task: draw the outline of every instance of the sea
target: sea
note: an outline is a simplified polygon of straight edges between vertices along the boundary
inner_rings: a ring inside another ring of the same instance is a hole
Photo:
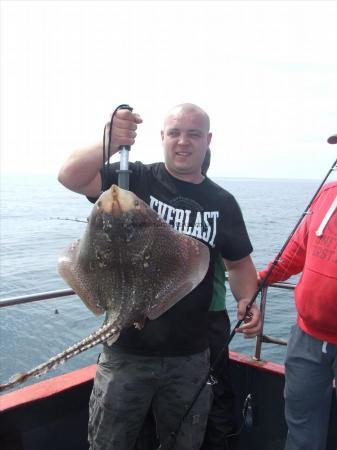
[[[80,238],[85,228],[85,222],[93,205],[84,197],[66,189],[58,183],[55,175],[4,174],[1,178],[1,199],[0,238],[1,242],[0,265],[0,301],[7,298],[69,288],[56,271],[59,254],[72,242]],[[94,316],[77,296],[72,296],[8,307],[0,308],[0,383],[7,381],[13,374],[26,371],[43,362],[94,331],[102,322],[104,318]],[[254,249],[252,257],[257,269],[262,269],[278,253],[302,215],[320,184],[319,180],[230,178],[214,178],[213,180],[234,195],[240,205]],[[292,291],[269,288],[265,315],[264,334],[287,340],[291,327],[295,322],[296,316]],[[63,365],[40,378],[44,379],[95,363],[100,351],[100,345],[73,358]],[[246,339],[238,333],[231,341],[230,350],[251,355],[255,353],[255,339]],[[283,363],[286,347],[274,344],[263,344],[261,358]],[[235,301],[228,288],[227,305],[232,326],[237,322]],[[35,379],[26,383],[30,384],[40,380]]]

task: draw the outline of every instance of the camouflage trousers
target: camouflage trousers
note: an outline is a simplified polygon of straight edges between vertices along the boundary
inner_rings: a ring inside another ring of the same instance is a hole
[[[148,411],[152,408],[156,423],[157,436],[163,448],[172,431],[176,431],[186,410],[188,409],[195,394],[207,375],[209,368],[209,351],[187,356],[171,357],[157,357],[129,354],[116,347],[106,348],[100,356],[93,388],[89,405],[89,415],[88,438],[90,445],[90,450],[132,450],[139,434]],[[196,450],[200,448],[203,439],[212,397],[211,387],[207,383],[182,425],[173,450]]]

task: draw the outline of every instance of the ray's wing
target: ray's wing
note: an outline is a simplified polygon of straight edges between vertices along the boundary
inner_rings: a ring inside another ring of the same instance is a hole
[[[89,289],[86,282],[87,274],[83,272],[83,266],[78,263],[78,255],[81,241],[78,240],[72,243],[60,256],[58,262],[58,269],[59,273],[90,310],[96,315],[102,315],[105,311],[100,305],[99,299],[94,298],[95,290]]]
[[[204,244],[195,239],[177,232],[172,229],[169,230],[172,235],[174,245],[176,246],[174,258],[172,258],[169,275],[170,279],[168,284],[169,288],[164,287],[158,293],[154,302],[147,312],[147,317],[151,320],[155,319],[164,313],[194,289],[204,278],[208,270],[210,257],[208,247]],[[165,268],[165,261],[158,261],[158,264],[162,264]],[[171,244],[167,240],[163,242],[167,246]],[[163,256],[166,254],[163,251]]]

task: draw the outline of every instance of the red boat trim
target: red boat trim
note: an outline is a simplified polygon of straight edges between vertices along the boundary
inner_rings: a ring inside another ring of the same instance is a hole
[[[71,389],[86,382],[90,381],[94,378],[96,371],[96,366],[95,364],[68,373],[63,375],[57,376],[17,390],[4,395],[0,397],[0,412],[3,412],[7,410],[45,398],[50,397],[61,392]]]
[[[244,365],[253,367],[259,370],[269,372],[277,375],[284,376],[285,371],[284,369],[284,365],[276,363],[269,361],[259,360],[255,360],[251,357],[243,354],[230,351],[229,354],[232,361],[239,363]]]
[[[93,380],[96,372],[96,365],[92,365],[68,373],[63,375],[57,376],[17,390],[4,395],[0,397],[0,413],[22,405],[46,398],[75,387],[89,381]],[[246,355],[234,352],[230,352],[230,357],[231,361],[263,371],[269,372],[280,376],[284,376],[284,366],[279,364],[268,361],[257,361]]]

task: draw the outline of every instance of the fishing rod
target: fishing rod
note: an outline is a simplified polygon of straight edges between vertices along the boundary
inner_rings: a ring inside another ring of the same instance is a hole
[[[160,450],[173,450],[182,425],[204,388],[207,384],[212,385],[217,384],[216,375],[217,377],[217,372],[230,343],[236,333],[236,329],[239,328],[242,323],[245,319],[250,318],[250,311],[256,299],[262,290],[262,289],[266,287],[268,279],[270,278],[272,272],[280,260],[281,256],[294,234],[303,219],[307,214],[314,200],[324,184],[332,172],[337,169],[337,159],[336,159],[321,183],[304,211],[291,232],[283,246],[274,259],[270,267],[265,276],[261,281],[256,291],[247,305],[245,312],[244,317],[237,322],[223,348],[219,353],[214,362],[193,398],[189,406],[184,413],[176,430],[171,433],[167,440],[166,444],[160,447]],[[337,133],[336,135],[330,136],[327,141],[330,144],[337,144]]]
[[[107,184],[110,166],[111,148],[111,141],[113,120],[115,115],[117,111],[122,109],[126,109],[132,112],[133,108],[126,104],[120,104],[114,111],[111,117],[109,124],[105,125],[103,137],[103,158],[102,181],[102,186],[104,191],[107,187]],[[129,176],[131,172],[129,169],[129,157],[130,145],[124,145],[119,147],[120,159],[120,168],[121,169],[117,170],[118,176],[118,187],[128,190],[129,188]],[[107,130],[108,132],[108,138],[107,135]]]

